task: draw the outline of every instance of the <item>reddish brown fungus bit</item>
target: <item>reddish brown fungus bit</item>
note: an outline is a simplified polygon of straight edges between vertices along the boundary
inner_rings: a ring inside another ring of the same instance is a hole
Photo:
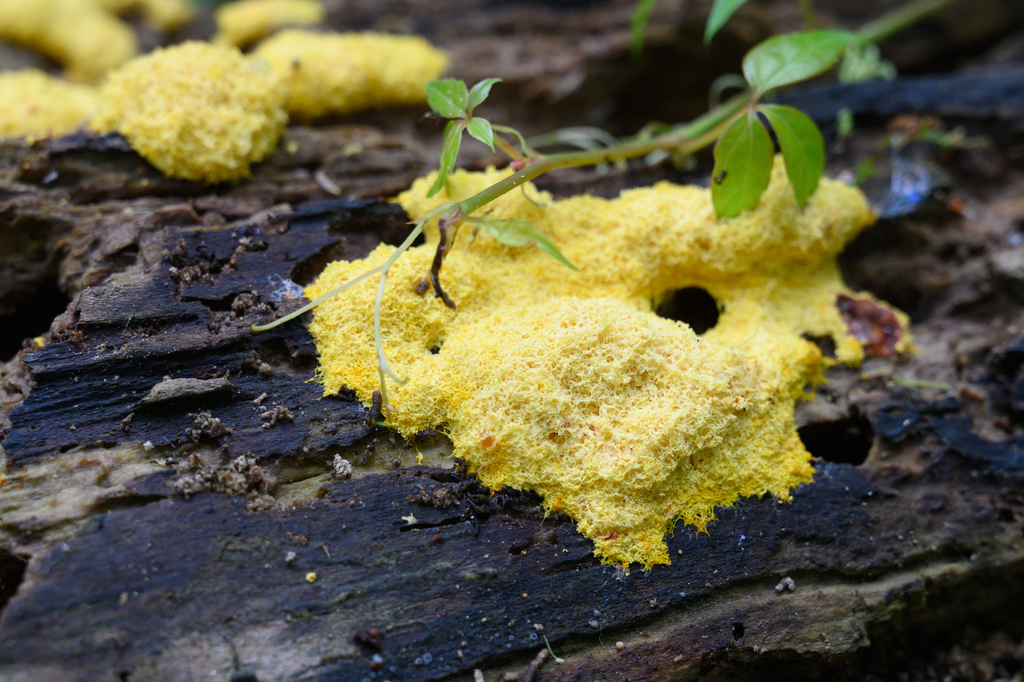
[[[854,298],[840,293],[837,297],[837,306],[847,326],[849,333],[863,345],[865,353],[869,356],[896,358],[900,355],[896,349],[905,336],[906,331],[896,315],[890,308],[869,298]]]

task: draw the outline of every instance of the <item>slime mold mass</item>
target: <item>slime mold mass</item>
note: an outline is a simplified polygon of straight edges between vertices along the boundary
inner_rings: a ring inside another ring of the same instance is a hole
[[[0,137],[65,135],[86,124],[97,108],[98,94],[94,87],[57,79],[37,69],[27,69],[21,71],[0,73],[0,91],[5,95],[0,102]]]
[[[833,337],[839,361],[858,362],[864,354],[860,343],[849,335],[836,305],[837,295],[851,293],[840,279],[834,256],[873,219],[861,192],[824,179],[804,211],[798,208],[779,159],[759,208],[727,221],[716,220],[708,190],[665,183],[624,192],[615,200],[581,196],[558,201],[528,185],[493,202],[490,218],[526,218],[549,237],[581,271],[571,272],[537,249],[513,249],[482,233],[469,243],[468,228],[459,234],[460,246],[449,254],[442,277],[458,311],[416,290],[429,268],[437,240],[436,226],[424,245],[413,249],[391,269],[382,305],[383,347],[395,371],[409,382],[388,384],[393,409],[387,420],[406,436],[429,427],[444,427],[453,442],[455,455],[466,459],[488,488],[508,486],[539,492],[547,509],[565,511],[594,543],[596,555],[606,563],[651,565],[670,562],[664,537],[678,520],[704,531],[717,506],[731,505],[740,497],[770,494],[787,501],[790,489],[812,479],[813,467],[793,424],[794,405],[822,377],[823,355],[801,335]],[[380,383],[372,333],[377,280],[373,277],[315,309],[311,327],[320,355],[319,378],[329,394],[348,386],[367,404]],[[723,310],[717,325],[699,338],[687,325],[656,316],[656,305],[673,291],[690,286],[704,287]],[[455,172],[446,195],[425,198],[433,177],[418,180],[398,201],[414,219],[443,203],[471,196],[507,174],[491,170],[481,173]],[[311,299],[382,263],[395,249],[382,245],[362,261],[332,263],[305,294]]]
[[[159,50],[135,59],[109,75],[101,89],[100,109],[91,126],[100,132],[120,132],[140,155],[168,176],[211,183],[238,180],[249,175],[251,165],[273,152],[287,121],[281,93],[265,65],[245,58],[236,48],[195,42]]]
[[[403,106],[426,103],[426,84],[441,75],[449,65],[448,56],[421,37],[372,33],[322,33],[300,29],[282,30],[259,45],[252,55],[268,63],[285,93],[285,107],[293,118],[305,121],[380,107]]]
[[[35,49],[63,65],[67,79],[92,83],[100,79],[109,69],[119,66],[137,54],[138,46],[134,32],[129,26],[91,0],[0,0],[0,38]]]
[[[326,12],[320,0],[241,0],[220,5],[215,13],[217,32],[212,41],[219,43],[228,44],[243,48],[263,38],[282,26],[313,25],[322,23],[326,16]]]

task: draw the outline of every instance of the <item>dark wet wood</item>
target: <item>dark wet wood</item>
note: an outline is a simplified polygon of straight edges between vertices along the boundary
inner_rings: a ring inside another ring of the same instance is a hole
[[[301,322],[257,334],[250,327],[298,306],[302,291],[288,290],[293,277],[300,282],[334,258],[362,257],[381,240],[396,244],[408,234],[408,219],[399,206],[379,201],[335,199],[305,205],[294,212],[266,213],[262,219],[211,229],[200,227],[165,228],[165,262],[135,281],[93,287],[82,291],[55,342],[22,358],[36,386],[11,414],[13,426],[4,443],[9,465],[16,468],[34,459],[76,447],[118,443],[131,437],[170,447],[203,440],[217,441],[228,456],[255,453],[258,459],[351,444],[367,434],[365,410],[350,398],[326,397],[310,378],[315,367],[315,347]],[[195,427],[203,411],[224,422],[222,432],[196,432]],[[269,425],[264,413],[280,405],[293,416]]]
[[[0,664],[17,679],[35,669],[75,671],[76,679],[189,679],[214,669],[221,679],[247,672],[259,679],[362,679],[375,669],[374,655],[383,662],[381,680],[445,679],[460,671],[524,668],[546,637],[567,663],[546,665],[538,679],[676,679],[723,666],[742,679],[799,670],[808,674],[841,669],[872,643],[876,653],[890,651],[894,642],[950,636],[952,628],[1003,612],[1000,605],[1024,598],[1024,542],[1020,455],[1012,472],[962,445],[915,476],[887,467],[820,466],[816,484],[799,489],[792,504],[750,499],[722,512],[707,536],[681,529],[669,540],[673,566],[625,575],[596,564],[588,542],[564,518],[544,518],[536,499],[514,493],[493,496],[446,471],[418,467],[326,486],[320,500],[296,510],[250,513],[239,500],[206,493],[187,500],[162,496],[156,485],[125,501],[127,508],[101,513],[76,538],[33,559],[33,580],[6,606],[0,642]],[[788,576],[794,591],[778,585]]]

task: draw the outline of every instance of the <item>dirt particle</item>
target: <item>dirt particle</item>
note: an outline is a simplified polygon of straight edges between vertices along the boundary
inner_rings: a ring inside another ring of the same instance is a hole
[[[296,545],[305,546],[309,544],[309,540],[307,536],[300,534],[293,534],[289,532],[285,534],[288,541]]]
[[[219,418],[213,417],[209,409],[198,413],[189,413],[189,417],[193,418],[194,427],[187,429],[186,433],[192,441],[198,442],[204,438],[218,438],[222,436],[229,435],[233,433],[232,429],[224,425]]]
[[[248,313],[254,311],[260,314],[269,314],[273,312],[271,307],[265,303],[261,303],[259,294],[254,291],[240,293],[235,297],[231,304],[231,309],[237,317],[242,317]]]
[[[379,651],[382,649],[381,636],[381,631],[376,627],[356,632],[353,636],[353,641],[357,644],[375,651]]]
[[[795,581],[786,575],[775,587],[775,591],[777,594],[781,594],[785,592],[791,592],[795,591],[796,587]]]
[[[242,496],[246,498],[249,511],[258,511],[271,508],[274,503],[273,492],[276,487],[276,479],[257,465],[254,456],[240,456],[221,467],[211,465],[199,455],[193,453],[178,469],[180,476],[173,485],[174,489],[186,498],[199,492],[212,491],[234,496]]]
[[[410,503],[414,503],[435,508],[446,508],[458,504],[461,499],[461,496],[457,488],[453,486],[442,486],[436,487],[429,491],[419,484],[418,489],[416,493],[407,498]]]
[[[332,464],[331,476],[336,479],[347,479],[351,478],[353,470],[353,466],[348,460],[343,458],[339,455],[335,455]]]
[[[294,414],[286,407],[282,405],[277,405],[272,408],[263,412],[259,417],[263,422],[262,429],[269,429],[282,421],[294,421]]]

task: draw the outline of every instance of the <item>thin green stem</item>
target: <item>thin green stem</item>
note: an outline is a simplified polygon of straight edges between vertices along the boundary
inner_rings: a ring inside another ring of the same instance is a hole
[[[423,231],[429,222],[445,213],[457,210],[457,205],[449,203],[440,206],[427,213],[417,224],[407,237],[383,265],[365,273],[338,289],[342,289],[376,272],[381,272],[380,280],[374,306],[374,340],[378,363],[378,370],[380,378],[380,387],[383,403],[386,409],[390,409],[386,385],[386,377],[391,377],[397,384],[403,384],[409,379],[398,377],[391,369],[386,357],[382,343],[381,320],[382,303],[388,271],[394,264],[410,247]],[[334,295],[336,291],[327,295]]]
[[[690,123],[654,137],[629,141],[613,147],[549,155],[535,161],[475,195],[459,202],[458,205],[463,215],[469,215],[497,198],[547,172],[557,169],[592,165],[642,157],[656,150],[666,150],[686,154],[692,153],[713,143],[717,136],[739,111],[752,102],[749,90],[728,100],[721,106]]]
[[[820,23],[813,8],[811,0],[797,0],[798,5],[803,19],[808,29],[816,29],[820,27]]]
[[[536,153],[519,131],[511,127],[492,123],[492,128],[495,132],[509,135],[515,138],[519,144],[523,154],[527,157],[536,155]]]
[[[862,26],[858,32],[858,40],[863,43],[877,43],[893,35],[918,22],[930,15],[954,4],[957,0],[917,0]]]
[[[404,384],[409,379],[398,377],[392,370],[383,350],[382,338],[381,310],[383,296],[386,285],[387,269],[382,271],[375,301],[374,314],[374,339],[377,357],[382,396],[385,407],[390,408],[386,388],[386,377],[389,377],[398,384]]]
[[[505,154],[510,158],[514,160],[517,160],[525,158],[522,153],[498,135],[495,135],[493,139],[496,146]]]
[[[532,137],[531,142],[534,147],[547,147],[557,145],[568,145],[583,149],[592,149],[612,147],[618,145],[620,141],[615,137],[601,128],[590,126],[570,126],[544,134]]]
[[[379,266],[363,273],[351,280],[308,303],[297,310],[285,316],[263,325],[252,325],[252,330],[258,332],[269,330],[287,322],[307,312],[321,303],[376,273],[382,270],[382,266]]]

